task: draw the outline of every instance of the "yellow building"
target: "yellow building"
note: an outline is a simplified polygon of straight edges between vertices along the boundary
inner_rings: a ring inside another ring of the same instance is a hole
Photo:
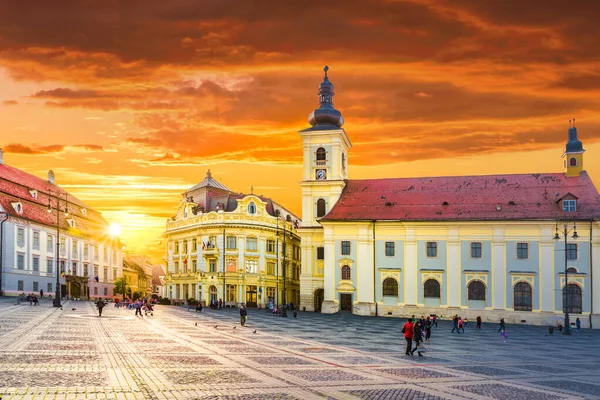
[[[167,221],[165,234],[167,273],[165,278],[166,296],[171,300],[182,301],[191,299],[200,300],[205,304],[222,299],[226,306],[238,306],[243,303],[250,307],[264,308],[272,304],[298,303],[300,295],[300,239],[296,231],[299,219],[287,209],[268,198],[252,194],[236,193],[213,179],[209,170],[205,179],[184,193],[175,216]]]
[[[145,297],[150,298],[152,294],[152,265],[148,256],[138,256],[128,255],[124,257],[123,264],[123,275],[125,278],[127,283],[126,296],[132,298]]]

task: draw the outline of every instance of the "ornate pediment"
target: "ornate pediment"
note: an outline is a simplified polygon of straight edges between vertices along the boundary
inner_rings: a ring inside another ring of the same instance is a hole
[[[340,293],[352,293],[356,290],[352,283],[352,281],[348,280],[341,280],[337,287],[337,291]]]

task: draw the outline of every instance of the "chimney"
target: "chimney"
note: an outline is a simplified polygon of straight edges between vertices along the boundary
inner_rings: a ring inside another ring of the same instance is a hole
[[[3,159],[3,152],[1,148],[0,149],[0,165],[4,164]]]
[[[48,175],[48,182],[52,184],[55,184],[55,176],[53,171],[51,170],[49,170]]]

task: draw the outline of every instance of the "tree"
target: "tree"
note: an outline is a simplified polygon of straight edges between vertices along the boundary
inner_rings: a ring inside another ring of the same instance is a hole
[[[127,281],[125,277],[117,278],[114,282],[114,288],[113,292],[116,294],[122,294],[123,296],[123,300],[125,300],[126,291],[127,287]]]

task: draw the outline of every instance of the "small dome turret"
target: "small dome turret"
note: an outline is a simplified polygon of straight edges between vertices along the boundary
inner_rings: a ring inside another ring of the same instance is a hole
[[[574,153],[583,152],[584,150],[582,146],[582,142],[578,139],[577,130],[575,123],[575,118],[570,123],[570,127],[568,131],[568,141],[566,145],[566,153]]]
[[[319,95],[320,107],[315,110],[309,115],[308,120],[313,127],[317,125],[332,125],[340,128],[344,122],[343,118],[340,112],[334,108],[332,100],[334,93],[334,85],[329,80],[327,74],[329,67],[325,65],[324,70],[325,74],[323,82],[319,86]]]

